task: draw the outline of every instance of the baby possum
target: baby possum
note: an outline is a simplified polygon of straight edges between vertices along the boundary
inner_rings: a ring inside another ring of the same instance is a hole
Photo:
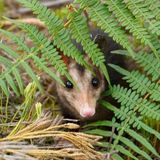
[[[62,114],[63,114],[65,118],[75,118],[80,120],[80,121],[105,119],[109,119],[112,117],[112,113],[106,109],[98,105],[97,101],[101,98],[101,95],[104,90],[107,89],[107,83],[103,75],[100,70],[96,67],[92,65],[95,75],[93,75],[90,71],[86,69],[82,66],[78,64],[73,60],[69,59],[68,65],[68,69],[71,76],[77,85],[77,87],[76,87],[68,80],[64,77],[61,77],[64,82],[65,86],[65,87],[56,83],[56,88],[58,97],[62,110]],[[92,38],[104,54],[106,60],[106,64],[110,77],[111,84],[115,84],[120,82],[121,80],[121,76],[115,71],[108,66],[107,67],[107,63],[113,63],[119,65],[123,67],[125,66],[125,62],[123,57],[119,55],[117,55],[111,54],[111,50],[116,50],[122,48],[117,44],[103,32],[99,30],[95,30],[91,32],[91,36]],[[78,48],[82,51],[82,47],[78,44],[76,44]],[[86,57],[87,61],[91,64],[90,60]]]

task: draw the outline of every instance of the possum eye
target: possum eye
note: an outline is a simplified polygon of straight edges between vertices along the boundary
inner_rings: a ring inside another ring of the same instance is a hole
[[[65,83],[65,87],[69,89],[73,89],[73,85],[68,79]]]
[[[94,77],[91,82],[93,87],[96,88],[99,86],[100,82],[98,78]]]

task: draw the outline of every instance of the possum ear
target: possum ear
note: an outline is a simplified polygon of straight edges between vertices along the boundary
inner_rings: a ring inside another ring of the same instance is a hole
[[[97,46],[102,49],[104,48],[102,47],[109,45],[107,44],[108,42],[106,40],[105,36],[98,34],[97,34],[94,39],[94,42],[99,45]]]
[[[62,55],[62,59],[64,63],[68,66],[70,62],[70,61],[69,57],[68,57],[63,54]]]
[[[68,66],[70,62],[70,58],[68,56],[64,55],[64,54],[61,50],[57,48],[57,50],[61,56],[61,58],[66,65],[68,68]]]

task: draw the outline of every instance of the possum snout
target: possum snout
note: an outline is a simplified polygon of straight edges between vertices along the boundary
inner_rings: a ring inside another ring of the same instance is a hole
[[[83,108],[80,109],[80,115],[85,118],[88,118],[94,116],[95,112],[95,107],[91,108],[93,107],[91,107],[87,104],[85,104]]]

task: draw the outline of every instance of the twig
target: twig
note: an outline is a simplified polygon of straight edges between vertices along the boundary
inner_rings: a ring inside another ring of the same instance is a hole
[[[50,8],[53,7],[57,7],[65,5],[70,3],[74,1],[72,0],[58,0],[56,1],[50,1],[42,2],[42,4]],[[21,14],[26,14],[31,12],[31,10],[26,8],[20,8],[20,10],[19,8],[17,12]]]
[[[36,25],[40,27],[44,28],[45,26],[43,22],[36,18],[26,18],[22,19],[17,20],[21,22],[22,22]],[[2,26],[6,26],[5,27],[9,26],[13,24],[11,21],[3,21],[1,22]]]

